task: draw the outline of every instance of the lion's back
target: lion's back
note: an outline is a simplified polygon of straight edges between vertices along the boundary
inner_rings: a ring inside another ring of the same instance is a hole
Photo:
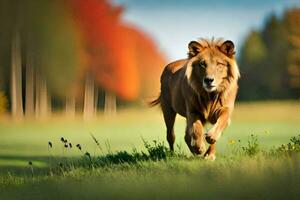
[[[164,106],[171,106],[174,111],[182,115],[184,113],[184,109],[180,108],[184,105],[184,100],[182,95],[181,92],[181,83],[184,77],[185,73],[185,68],[187,60],[188,59],[181,59],[183,60],[178,60],[171,63],[166,66],[162,74],[161,79],[161,90],[162,104],[168,104]],[[179,103],[181,105],[176,105]]]

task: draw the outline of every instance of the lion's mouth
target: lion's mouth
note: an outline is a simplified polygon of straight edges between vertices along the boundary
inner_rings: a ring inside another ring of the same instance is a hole
[[[216,85],[210,85],[204,84],[204,86],[203,84],[204,88],[207,92],[211,92],[216,90],[217,89]]]

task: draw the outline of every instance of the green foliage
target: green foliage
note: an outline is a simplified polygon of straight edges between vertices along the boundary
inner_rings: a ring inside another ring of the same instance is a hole
[[[65,5],[66,2],[57,0],[44,0],[40,1],[32,0],[21,1],[17,0],[0,0],[0,25],[1,29],[0,34],[0,62],[1,66],[0,73],[0,89],[5,89],[9,87],[9,82],[6,77],[9,73],[10,69],[10,45],[12,34],[18,27],[22,42],[22,56],[25,63],[27,55],[31,55],[32,59],[32,66],[39,75],[47,81],[47,86],[53,96],[65,98],[66,93],[73,85],[78,76],[79,69],[81,65],[80,56],[80,37],[74,21],[72,19]]]
[[[295,153],[299,153],[300,151],[300,135],[296,136],[290,138],[290,142],[286,144],[282,144],[276,151],[279,153],[290,154],[288,155]]]
[[[122,164],[126,163],[133,164],[137,163],[141,161],[144,161],[148,159],[148,155],[141,153],[135,151],[131,153],[126,151],[119,151],[115,153],[110,153],[104,156],[99,156],[101,157],[97,158],[96,163],[98,166],[104,166],[114,164]]]
[[[163,142],[159,142],[155,140],[153,142],[154,145],[152,145],[148,142],[144,140],[144,145],[148,152],[149,156],[152,160],[165,160],[170,153],[168,149],[164,144]]]
[[[242,77],[240,81],[239,99],[244,100],[273,99],[298,99],[300,92],[300,67],[299,63],[300,59],[299,55],[300,45],[299,47],[300,35],[298,21],[300,14],[300,8],[296,9],[290,9],[285,12],[281,19],[273,14],[268,18],[262,30],[250,32],[244,41],[239,58],[239,64]]]
[[[8,102],[6,97],[2,91],[0,91],[0,114],[4,113],[6,111],[7,107],[7,102]]]
[[[78,55],[80,46],[79,41],[79,36],[74,23],[71,19],[65,12],[64,4],[59,1],[49,1],[49,0],[37,2],[33,0],[29,0],[30,4],[26,4],[26,8],[31,11],[26,17],[24,34],[27,40],[26,41],[30,51],[32,51],[34,56],[37,71],[46,79],[50,93],[59,97],[65,97],[65,91],[72,87],[77,76],[80,65],[79,56],[73,56]]]
[[[81,159],[71,160],[68,158],[64,158],[61,160],[57,160],[57,162],[53,164],[59,169],[58,172],[71,170],[78,167],[89,168],[102,167],[114,165],[129,164],[136,164],[141,162],[150,161],[157,161],[171,159],[177,157],[183,158],[186,156],[179,152],[175,152],[171,153],[167,147],[161,142],[154,140],[150,142],[143,140],[145,149],[148,151],[144,152],[144,151],[139,152],[135,147],[131,152],[123,150],[121,151],[111,152],[109,145],[106,143],[108,154],[103,154],[103,149],[101,146],[99,141],[92,135],[93,140],[101,151],[102,155],[96,156],[91,156],[90,152],[86,152],[80,144],[76,144],[75,147],[82,153]],[[70,150],[73,146],[68,140],[61,136],[60,142],[61,140],[63,150],[63,154]],[[50,140],[48,143],[48,148],[52,150],[53,144]]]
[[[248,62],[254,64],[251,66],[248,67],[258,67],[254,65],[257,64],[262,61],[265,57],[267,53],[266,51],[267,51],[264,43],[262,40],[260,33],[256,31],[252,31],[248,36],[244,44],[244,48],[242,50],[243,53],[242,54],[245,58],[244,62]]]
[[[247,142],[247,145],[246,146],[242,146],[242,149],[245,154],[249,156],[253,156],[258,154],[261,150],[258,139],[259,138],[255,135],[251,134]]]
[[[142,152],[144,151],[138,152],[135,148],[131,151],[133,152],[123,151],[118,151],[115,153],[109,153],[105,155],[101,156],[99,156],[96,160],[95,164],[98,166],[104,166],[114,164],[122,164],[127,163],[132,164],[145,161],[155,161],[166,160],[176,156],[177,157],[184,157],[185,155],[175,152],[176,153],[171,153],[167,147],[165,146],[163,142],[159,142],[155,140],[152,141],[152,143],[148,142],[143,139],[144,145],[145,149],[146,147],[147,152]]]

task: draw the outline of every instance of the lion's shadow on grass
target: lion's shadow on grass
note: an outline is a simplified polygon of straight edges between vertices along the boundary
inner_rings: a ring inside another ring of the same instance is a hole
[[[57,166],[60,162],[65,162],[63,161],[67,158],[60,157],[46,156],[29,156],[9,155],[0,155],[0,175],[6,175],[23,176],[42,175],[49,174],[50,170],[51,169]]]

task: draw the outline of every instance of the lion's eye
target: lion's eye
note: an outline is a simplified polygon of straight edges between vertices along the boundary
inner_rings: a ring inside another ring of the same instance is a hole
[[[226,66],[226,63],[221,62],[217,62],[217,66],[218,65]]]
[[[199,66],[205,68],[206,66],[206,62],[203,60],[202,59],[199,63]]]

